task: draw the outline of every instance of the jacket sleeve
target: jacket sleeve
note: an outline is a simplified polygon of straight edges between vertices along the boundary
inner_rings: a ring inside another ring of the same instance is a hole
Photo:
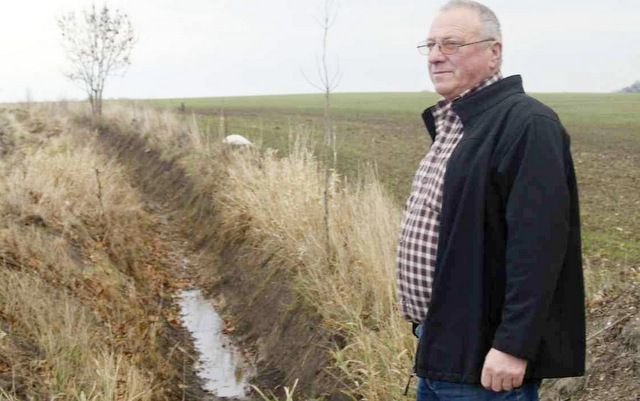
[[[530,360],[535,357],[566,251],[569,230],[570,196],[566,174],[566,164],[564,148],[567,144],[568,136],[559,121],[548,116],[534,115],[502,156],[497,169],[498,180],[504,200],[506,232],[504,304],[501,321],[494,336],[493,347],[514,356]]]

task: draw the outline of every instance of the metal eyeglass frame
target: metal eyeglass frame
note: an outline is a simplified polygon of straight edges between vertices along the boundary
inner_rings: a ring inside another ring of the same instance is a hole
[[[460,47],[468,46],[474,44],[482,43],[490,41],[496,41],[492,38],[488,38],[483,40],[460,44],[456,44],[456,45],[453,51],[443,51],[442,42],[435,42],[435,41],[423,43],[417,46],[417,48],[420,54],[428,56],[435,46],[437,45],[441,53],[448,55],[454,54],[458,52]],[[430,48],[429,45],[431,44],[433,45]]]

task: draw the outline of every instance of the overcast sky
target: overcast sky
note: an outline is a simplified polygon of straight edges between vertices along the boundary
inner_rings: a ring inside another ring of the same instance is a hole
[[[322,30],[317,23],[325,0],[110,0],[108,4],[129,14],[138,38],[132,57],[132,64],[123,77],[113,77],[107,83],[105,97],[147,98],[225,96],[316,92],[300,72],[316,78],[315,60],[321,49]],[[495,11],[503,26],[504,51],[503,74],[523,74],[525,89],[532,92],[610,92],[631,84],[640,78],[640,0],[486,0],[485,4]],[[430,23],[443,1],[423,0],[335,0],[339,7],[336,20],[329,34],[330,69],[339,68],[343,76],[337,92],[401,91],[434,90],[427,75],[426,58],[416,51],[415,45],[426,37]],[[21,0],[1,2],[0,24],[0,101],[46,100],[77,99],[85,97],[78,87],[63,77],[66,66],[55,18],[70,10],[79,10],[92,4],[90,0]]]

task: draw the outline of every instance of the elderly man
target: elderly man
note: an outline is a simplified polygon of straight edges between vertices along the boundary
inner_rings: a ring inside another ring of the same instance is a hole
[[[500,71],[502,48],[500,26],[494,12],[479,3],[461,0],[448,2],[433,21],[427,41],[417,48],[428,57],[429,73],[436,90],[444,98],[422,114],[433,144],[417,170],[404,211],[397,252],[398,291],[403,315],[414,324],[414,332],[419,338],[415,369],[418,378],[418,400],[469,400],[518,399],[537,400],[540,379],[583,375],[585,359],[585,326],[579,214],[575,174],[569,148],[569,136],[553,111],[524,93],[520,76],[502,77]]]

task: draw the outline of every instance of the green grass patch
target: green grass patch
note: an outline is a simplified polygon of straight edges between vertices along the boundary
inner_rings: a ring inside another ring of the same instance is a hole
[[[602,259],[613,260],[624,262],[629,266],[631,261],[636,261],[640,260],[640,242],[635,239],[631,239],[627,237],[616,228],[614,228],[605,232],[588,231],[584,230],[582,234],[583,242],[583,249],[586,254]]]
[[[593,124],[599,126],[620,126],[637,125],[640,112],[640,94],[628,93],[595,94],[591,93],[535,93],[531,95],[553,108],[561,117],[564,123],[570,125],[582,125]],[[292,94],[284,95],[225,97],[160,99],[148,100],[151,104],[157,107],[178,109],[184,103],[186,110],[286,110],[297,113],[322,113],[324,108],[324,94]],[[410,114],[419,113],[438,99],[439,95],[432,92],[374,92],[372,93],[335,93],[331,95],[331,111],[338,113],[398,114]]]
[[[254,96],[205,98],[163,99],[149,101],[153,106],[178,109],[184,103],[186,110],[217,110],[222,109],[237,110],[241,109],[262,110],[287,110],[299,113],[322,113],[324,109],[324,94],[294,94],[288,95]],[[338,113],[353,113],[408,114],[422,112],[425,104],[432,103],[438,99],[438,95],[430,92],[388,92],[386,93],[335,93],[331,95],[331,111]]]

